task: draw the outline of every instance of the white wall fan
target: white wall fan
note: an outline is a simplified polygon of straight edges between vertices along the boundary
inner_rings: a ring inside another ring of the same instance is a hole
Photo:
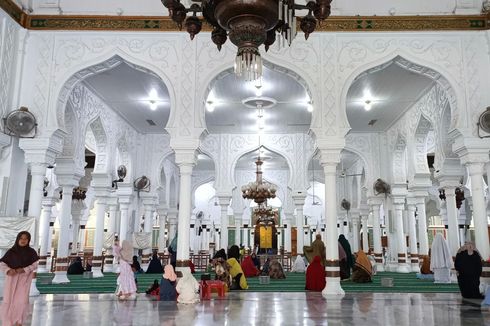
[[[21,138],[33,138],[36,136],[37,128],[37,124],[35,116],[25,107],[22,107],[17,110],[15,110],[7,114],[7,116],[3,119],[4,131],[6,135],[15,136]]]

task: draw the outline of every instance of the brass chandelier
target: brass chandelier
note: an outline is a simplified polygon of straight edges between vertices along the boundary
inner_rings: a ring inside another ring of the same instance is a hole
[[[237,55],[235,63],[235,72],[238,76],[242,76],[248,81],[259,79],[262,74],[262,63],[259,46],[264,44],[266,52],[278,38],[279,45],[290,45],[297,33],[296,29],[297,23],[296,10],[308,10],[308,14],[300,19],[300,28],[305,34],[306,40],[315,29],[318,23],[326,19],[330,14],[330,4],[332,0],[311,0],[305,5],[296,4],[294,0],[192,0],[193,4],[187,9],[179,0],[161,0],[164,6],[168,9],[170,17],[181,29],[183,24],[192,38],[200,32],[202,27],[202,22],[196,15],[200,11],[205,21],[213,27],[211,38],[219,51],[229,36],[231,42],[238,47]],[[187,18],[187,13],[193,14]]]
[[[272,224],[274,220],[273,218],[274,214],[271,207],[267,206],[267,199],[275,198],[277,189],[274,185],[267,182],[263,182],[262,177],[262,173],[261,167],[263,163],[259,155],[256,162],[256,182],[251,182],[241,187],[242,193],[242,197],[245,199],[250,199],[259,205],[253,210],[258,217],[258,222],[265,225]]]

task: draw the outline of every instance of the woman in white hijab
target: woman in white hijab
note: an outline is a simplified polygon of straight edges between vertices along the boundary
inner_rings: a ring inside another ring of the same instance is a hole
[[[431,249],[431,258],[430,269],[434,274],[434,283],[451,283],[450,275],[450,271],[453,265],[452,255],[450,253],[449,247],[447,243],[441,233],[437,233],[433,241]]]
[[[303,258],[301,255],[297,255],[291,271],[291,272],[300,273],[305,273],[306,269],[306,266]]]
[[[135,298],[137,290],[133,271],[130,265],[133,259],[133,247],[130,241],[124,240],[122,243],[122,247],[119,252],[120,262],[120,271],[119,275],[117,279],[117,285],[116,295],[121,299]]]
[[[179,294],[177,301],[178,303],[191,304],[197,303],[200,301],[198,292],[199,290],[199,284],[191,273],[189,269],[185,269],[182,271],[183,277],[177,282],[176,290]]]

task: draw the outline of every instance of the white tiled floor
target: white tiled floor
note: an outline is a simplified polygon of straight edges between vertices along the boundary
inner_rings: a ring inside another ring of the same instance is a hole
[[[318,293],[272,293],[234,292],[222,300],[216,299],[193,305],[182,305],[174,303],[153,301],[141,294],[133,301],[118,302],[113,295],[104,294],[98,295],[44,295],[30,299],[33,307],[31,320],[25,324],[38,326],[65,325],[227,325],[233,326],[260,325],[386,325],[404,326],[408,325],[427,326],[470,325],[468,326],[490,325],[490,308],[481,308],[478,301],[463,301],[458,294],[348,294],[342,298],[337,297],[325,299]]]

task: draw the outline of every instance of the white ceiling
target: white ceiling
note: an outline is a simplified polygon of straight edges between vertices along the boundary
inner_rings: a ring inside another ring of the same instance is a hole
[[[98,0],[55,0],[14,0],[18,5],[35,14],[69,14],[92,15],[132,15],[165,16],[169,14],[162,4],[160,0],[106,0],[102,1]],[[362,0],[334,0],[332,3],[332,16],[341,15],[388,15],[392,14],[401,15],[414,15],[419,14],[423,15],[446,14],[451,14],[455,11],[456,3],[460,3],[465,13],[479,13],[481,9],[483,0],[462,1],[448,0],[413,0],[409,1],[403,0],[372,0],[368,1]],[[182,0],[180,1],[188,7],[191,2],[190,0]],[[296,3],[305,4],[306,0],[297,0]]]
[[[170,105],[168,91],[164,83],[155,75],[135,69],[124,63],[121,64],[111,69],[91,76],[85,79],[84,84],[95,93],[109,106],[138,131],[142,133],[167,133],[164,129],[167,123],[170,112]],[[154,89],[157,95],[156,99],[157,109],[153,111],[150,108],[149,100],[151,91]],[[153,121],[156,125],[151,126],[147,120]]]
[[[307,105],[310,98],[302,84],[295,78],[288,74],[276,71],[264,66],[262,86],[262,97],[272,98],[277,102],[273,107],[264,109],[265,126],[264,133],[306,133],[309,129],[311,122],[311,114],[307,110]],[[212,86],[210,93],[206,101],[211,101],[215,108],[213,112],[206,112],[206,125],[210,133],[258,133],[256,109],[245,106],[242,102],[245,99],[256,96],[256,89],[253,82],[246,82],[234,74],[231,69],[219,76]]]
[[[262,170],[264,173],[266,177],[267,171],[278,170],[289,170],[289,167],[285,158],[282,156],[263,147],[261,147],[261,153],[260,151],[261,160],[264,162],[262,166]],[[236,169],[243,170],[256,170],[256,166],[255,162],[258,158],[259,150],[256,150],[241,156],[236,165]]]
[[[375,68],[368,72],[360,75],[354,82],[348,91],[346,104],[347,116],[353,132],[380,132],[385,131],[402,116],[404,112],[417,102],[417,100],[427,92],[433,86],[433,81],[429,78],[407,70],[399,66],[395,63],[392,63],[379,70]],[[370,111],[364,110],[365,94],[366,91],[370,92],[370,96],[372,107]],[[373,126],[368,125],[371,120],[377,120]]]

